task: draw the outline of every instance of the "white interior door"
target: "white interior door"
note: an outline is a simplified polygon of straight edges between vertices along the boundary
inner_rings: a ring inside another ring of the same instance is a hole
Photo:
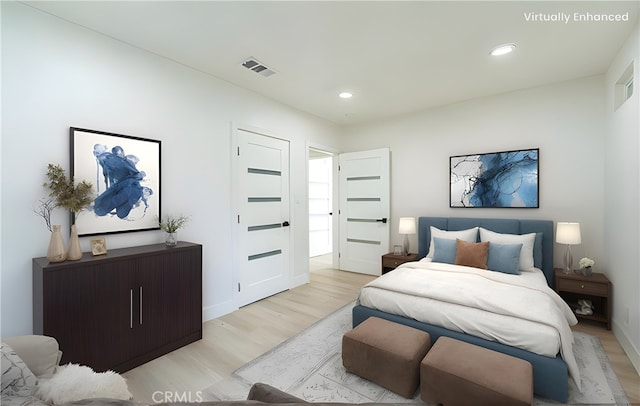
[[[332,252],[332,220],[331,216],[332,208],[332,192],[333,158],[323,153],[320,157],[309,158],[309,256],[312,257],[327,254]]]
[[[375,150],[341,154],[339,158],[340,204],[340,246],[339,265],[340,269],[367,274],[381,275],[381,256],[388,252],[389,242],[389,215],[390,211],[389,196],[390,185],[389,178],[389,148]]]
[[[239,211],[238,218],[239,286],[239,307],[285,290],[289,288],[289,248],[290,244],[289,209],[289,142],[243,130],[238,130],[238,191]]]

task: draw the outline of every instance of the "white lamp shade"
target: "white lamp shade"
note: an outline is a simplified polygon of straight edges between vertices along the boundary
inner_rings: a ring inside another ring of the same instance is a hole
[[[563,244],[574,245],[581,244],[581,237],[580,224],[572,222],[558,222],[556,232],[556,242]]]
[[[401,217],[399,223],[399,234],[415,234],[416,232],[415,218],[413,217]]]

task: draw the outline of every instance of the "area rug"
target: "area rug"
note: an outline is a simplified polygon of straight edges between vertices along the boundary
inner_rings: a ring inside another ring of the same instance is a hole
[[[351,310],[354,304],[349,304],[317,322],[302,332],[236,370],[231,377],[207,388],[202,391],[204,400],[237,400],[246,399],[250,386],[256,382],[264,382],[310,402],[337,402],[360,403],[367,402],[384,403],[425,404],[420,399],[419,391],[413,399],[406,399],[373,383],[345,371],[341,359],[341,342],[343,334],[351,329]],[[597,337],[576,331],[575,336],[574,351],[581,373],[583,392],[578,391],[574,384],[570,380],[568,404],[628,405],[629,403],[619,382]],[[536,398],[534,402],[535,406],[559,405],[558,402]]]

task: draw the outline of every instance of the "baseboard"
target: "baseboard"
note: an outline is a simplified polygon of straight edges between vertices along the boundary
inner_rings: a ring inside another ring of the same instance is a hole
[[[290,289],[309,283],[310,280],[309,273],[306,273],[302,275],[293,276],[291,279],[291,284]]]
[[[613,323],[613,331],[614,335],[622,347],[636,371],[640,376],[640,354],[638,350],[633,343],[629,338],[625,329],[619,327],[618,323],[614,319]]]
[[[210,306],[203,307],[203,322],[204,322],[223,316],[232,312],[239,308],[234,304],[233,299],[225,302]]]
[[[203,307],[203,322],[204,322],[223,316],[232,312],[238,309],[233,300],[228,301],[210,306]],[[309,283],[310,279],[308,273],[292,277],[291,282],[290,289]]]

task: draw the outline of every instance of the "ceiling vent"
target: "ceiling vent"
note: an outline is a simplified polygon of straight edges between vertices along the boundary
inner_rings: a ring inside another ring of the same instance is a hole
[[[268,67],[254,58],[250,57],[242,63],[242,66],[252,71],[261,75],[261,76],[268,77],[276,73],[274,70]]]

